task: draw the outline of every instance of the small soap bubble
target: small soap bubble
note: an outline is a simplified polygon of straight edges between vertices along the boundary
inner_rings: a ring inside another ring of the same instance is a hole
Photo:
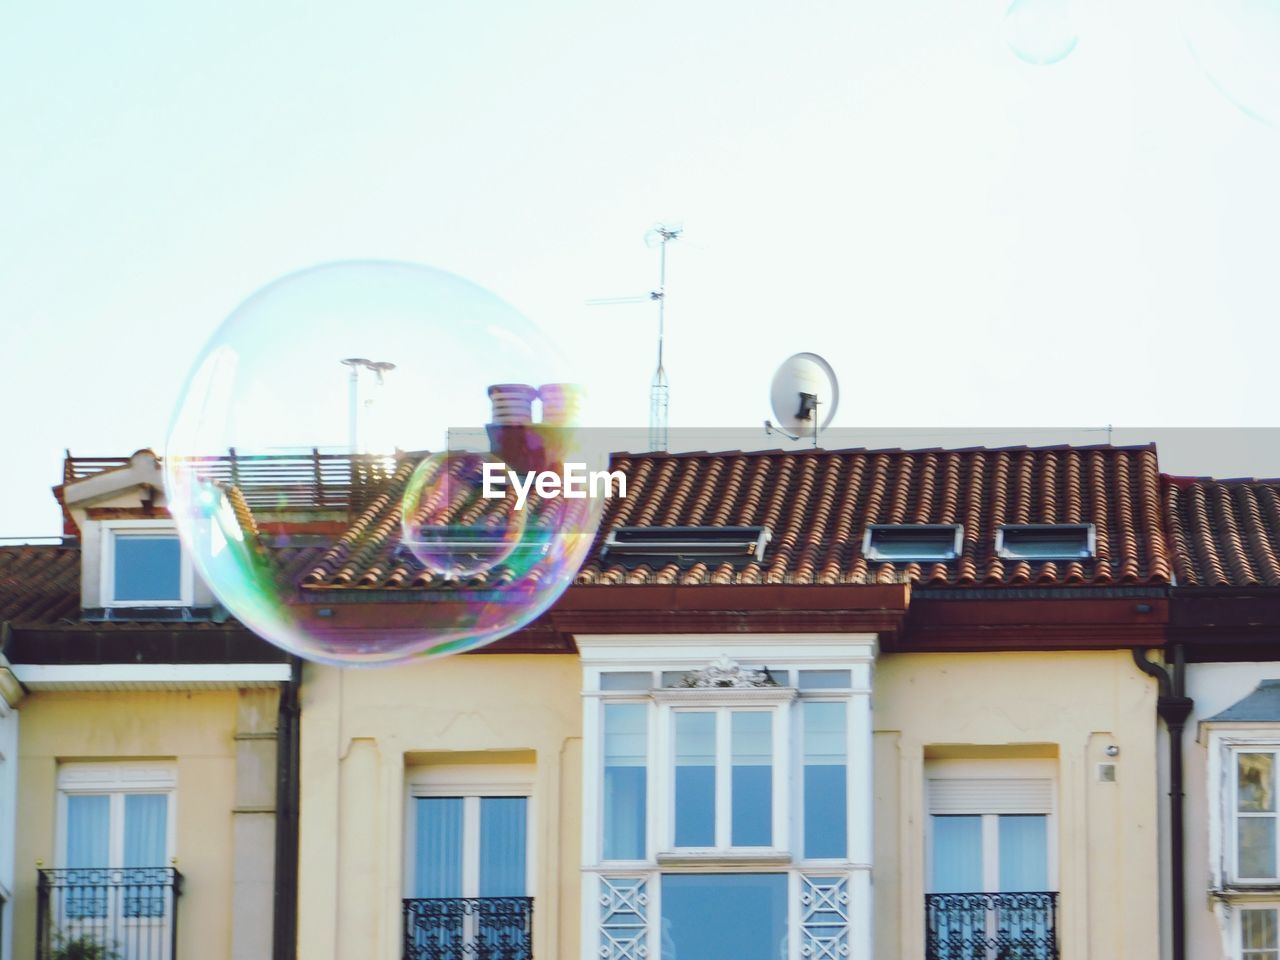
[[[1183,7],[1183,28],[1191,52],[1211,83],[1226,99],[1251,118],[1275,126],[1280,126],[1280,0],[1185,0]]]
[[[1040,66],[1056,64],[1066,58],[1074,49],[1078,40],[1070,13],[1070,0],[1013,0],[1006,11],[1003,24],[1006,41],[1012,52],[1020,59],[1029,64]]]
[[[286,276],[250,297],[216,330],[191,370],[172,419],[164,456],[167,501],[188,554],[219,604],[257,634],[295,655],[338,665],[377,665],[474,649],[517,631],[547,610],[570,584],[592,545],[606,497],[564,498],[566,476],[603,468],[608,456],[587,444],[590,394],[564,370],[559,352],[539,328],[498,297],[454,275],[422,266],[385,261],[328,264]]]

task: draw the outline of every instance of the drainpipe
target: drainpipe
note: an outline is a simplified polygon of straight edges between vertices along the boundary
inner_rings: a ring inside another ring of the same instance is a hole
[[[290,657],[290,679],[282,685],[277,719],[277,756],[276,809],[272,960],[296,960],[297,912],[298,886],[300,703],[301,660]]]
[[[1135,664],[1143,671],[1156,679],[1159,685],[1157,714],[1165,723],[1169,733],[1170,799],[1171,912],[1171,934],[1172,960],[1186,960],[1185,943],[1185,889],[1183,761],[1182,747],[1185,722],[1193,707],[1193,701],[1185,695],[1185,657],[1183,644],[1175,644],[1172,676],[1165,668],[1146,659],[1146,651],[1134,648],[1132,653]]]

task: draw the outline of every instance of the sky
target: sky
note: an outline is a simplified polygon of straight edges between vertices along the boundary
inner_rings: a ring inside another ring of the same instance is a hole
[[[816,350],[832,362],[842,386],[831,439],[915,446],[950,442],[954,428],[1015,428],[1012,436],[1083,443],[1153,439],[1158,428],[1275,427],[1275,357],[1280,341],[1280,108],[1271,74],[1249,75],[1249,63],[1280,64],[1279,0],[1073,0],[1074,49],[1055,65],[1031,66],[1009,49],[1000,0],[766,3],[654,0],[642,4],[457,2],[114,4],[10,1],[0,8],[0,371],[7,403],[0,429],[0,538],[56,534],[62,451],[105,457],[162,445],[182,383],[201,349],[239,302],[279,276],[325,261],[383,258],[429,264],[465,277],[509,301],[540,327],[570,363],[598,380],[598,420],[644,429],[657,325],[651,305],[589,306],[588,299],[643,294],[656,284],[657,254],[643,239],[655,222],[684,225],[668,256],[666,360],[673,432],[740,428],[744,446],[779,447],[763,430],[773,369],[791,353]],[[1164,469],[1185,474],[1280,476],[1280,446],[1266,433],[1240,435],[1229,455],[1199,434],[1175,431],[1160,455]],[[1203,26],[1216,6],[1245,18],[1239,36]]]

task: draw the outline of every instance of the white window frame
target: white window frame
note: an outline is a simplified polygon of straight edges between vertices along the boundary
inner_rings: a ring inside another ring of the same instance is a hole
[[[1227,746],[1226,781],[1224,785],[1225,807],[1224,812],[1227,829],[1225,834],[1227,873],[1231,884],[1251,887],[1268,886],[1280,887],[1280,797],[1272,797],[1277,810],[1268,814],[1242,814],[1238,808],[1238,758],[1241,753],[1267,753],[1273,756],[1273,773],[1277,781],[1272,790],[1277,791],[1280,786],[1280,740],[1271,742],[1233,742]],[[1270,819],[1275,823],[1276,847],[1274,852],[1275,874],[1268,877],[1243,877],[1239,868],[1239,827],[1242,816],[1247,819]]]
[[[983,890],[971,892],[999,893],[998,816],[1022,814],[1046,816],[1046,870],[1048,886],[1045,892],[1058,892],[1060,885],[1058,855],[1058,773],[1056,760],[1045,758],[1011,758],[978,760],[952,759],[925,760],[925,832],[924,883],[931,893],[933,881],[934,817],[929,780],[982,780],[996,782],[1003,780],[1018,781],[1029,779],[1050,780],[1052,785],[1050,801],[1043,809],[992,812],[979,802],[967,811],[957,810],[945,815],[982,816],[983,866]]]
[[[1232,960],[1251,960],[1259,953],[1255,950],[1252,955],[1246,956],[1243,940],[1244,930],[1243,913],[1247,910],[1268,910],[1275,914],[1278,932],[1277,949],[1280,949],[1280,901],[1246,901],[1238,904],[1233,912],[1233,917],[1231,939],[1231,954]]]
[[[1231,895],[1232,891],[1280,891],[1280,878],[1240,878],[1237,869],[1238,850],[1237,787],[1236,753],[1277,752],[1277,776],[1280,781],[1280,724],[1236,721],[1206,722],[1201,723],[1201,741],[1207,744],[1207,778],[1209,817],[1210,892]],[[1276,869],[1280,873],[1280,850]],[[1280,835],[1280,818],[1276,830]]]
[[[652,958],[661,955],[662,877],[670,874],[706,871],[721,873],[777,873],[788,877],[788,960],[801,960],[801,946],[807,930],[799,894],[808,878],[836,878],[847,890],[849,960],[871,960],[872,769],[871,683],[876,650],[875,633],[830,634],[774,634],[578,635],[576,639],[583,671],[583,768],[581,938],[584,956],[597,956],[603,929],[600,911],[605,884],[629,878],[645,884],[645,931],[638,942]],[[765,704],[787,717],[785,733],[775,721],[775,737],[784,736],[785,752],[774,754],[774,773],[785,785],[774,797],[774,816],[787,818],[781,833],[775,823],[774,848],[732,848],[728,850],[664,850],[674,828],[671,807],[674,740],[669,714],[679,706],[747,707]],[[804,701],[840,701],[846,704],[846,857],[804,859],[802,716]],[[648,705],[646,768],[646,835],[644,860],[604,860],[604,706],[630,703]],[[794,686],[747,688],[663,688],[662,673],[698,672],[724,656],[746,668],[768,667],[771,672],[787,671]],[[848,670],[848,687],[798,689],[800,670]],[[648,689],[601,690],[603,673],[648,673]]]
[[[57,777],[57,808],[56,861],[60,867],[66,865],[67,821],[67,802],[70,795],[107,795],[109,799],[109,824],[108,863],[101,866],[110,869],[122,868],[124,845],[124,797],[129,794],[163,794],[167,796],[166,817],[166,865],[172,865],[175,859],[177,778],[175,765],[171,763],[146,761],[90,762],[61,763]]]
[[[160,608],[191,607],[194,602],[194,574],[190,558],[178,535],[175,525],[170,520],[117,520],[101,522],[100,596],[103,608],[138,608],[143,607]],[[116,600],[115,595],[115,545],[118,537],[139,536],[154,536],[158,534],[173,537],[178,540],[180,560],[179,577],[180,597],[157,600]]]
[[[479,897],[480,823],[480,799],[486,797],[522,797],[526,799],[526,860],[525,897],[536,897],[536,847],[534,777],[534,764],[441,764],[410,768],[405,791],[403,898],[411,899],[416,885],[415,866],[416,831],[415,798],[463,798],[462,898]]]

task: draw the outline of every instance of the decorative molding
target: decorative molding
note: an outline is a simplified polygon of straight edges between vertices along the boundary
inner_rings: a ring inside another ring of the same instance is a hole
[[[848,877],[820,876],[800,876],[800,956],[806,960],[842,960],[850,955],[849,900]]]
[[[600,945],[598,953],[601,960],[645,960],[648,955],[647,939],[648,933],[648,909],[647,880],[634,877],[602,877],[600,879]]]
[[[766,670],[754,670],[745,668],[725,654],[721,656],[700,670],[687,672],[674,686],[678,688],[695,688],[699,689],[716,688],[755,688],[780,686]]]

